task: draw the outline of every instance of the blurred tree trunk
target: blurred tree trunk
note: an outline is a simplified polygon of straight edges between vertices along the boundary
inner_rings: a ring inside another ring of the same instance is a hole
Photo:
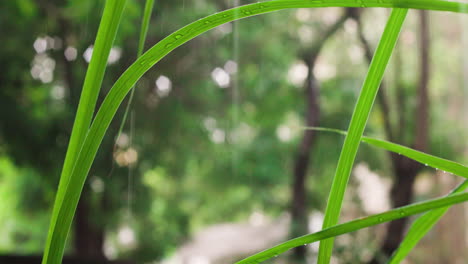
[[[413,188],[416,177],[423,166],[419,163],[403,156],[397,155],[392,155],[392,161],[394,168],[394,173],[395,177],[392,186],[390,196],[393,208],[400,207],[411,203],[414,191]],[[380,251],[386,258],[391,256],[393,252],[397,249],[404,237],[405,230],[408,218],[401,218],[403,219],[396,220],[389,223],[384,240],[381,246]],[[370,263],[382,263],[377,255]]]
[[[292,238],[306,234],[308,230],[307,218],[306,193],[306,177],[310,158],[315,136],[315,131],[311,130],[305,130],[299,148],[294,164],[294,175],[292,190],[292,202],[291,209],[292,221],[291,232]],[[319,87],[313,72],[315,60],[312,56],[306,62],[309,72],[306,85],[306,92],[307,108],[305,124],[308,127],[319,126],[320,110],[318,99],[319,93]],[[294,253],[296,261],[304,261],[306,256],[306,247],[304,246],[294,248]]]
[[[104,236],[104,227],[98,224],[96,220],[91,213],[95,209],[91,207],[88,197],[91,197],[85,193],[87,192],[85,190],[81,197],[77,207],[75,220],[74,231],[74,252],[76,256],[80,257],[84,257],[92,259],[106,259],[103,252]]]
[[[420,72],[417,96],[418,101],[415,119],[416,124],[414,141],[412,145],[415,149],[422,151],[427,151],[429,122],[429,99],[428,92],[429,70],[429,33],[427,11],[419,11],[420,35]],[[417,175],[423,167],[422,164],[402,156],[395,154],[392,157],[395,174],[395,180],[392,187],[391,193],[392,207],[399,207],[409,204],[412,200],[414,183]],[[387,233],[381,248],[383,254],[388,258],[397,249],[404,237],[405,228],[407,223],[407,217],[390,223],[387,229]]]
[[[295,237],[307,234],[308,228],[306,185],[306,178],[308,169],[310,165],[311,151],[313,146],[315,135],[315,131],[311,130],[305,130],[295,158],[293,172],[292,196],[291,207],[291,237]],[[308,69],[308,76],[305,85],[306,113],[304,122],[306,127],[313,127],[319,125],[320,112],[319,97],[319,85],[314,74],[314,69],[316,61],[322,48],[327,40],[337,32],[348,18],[349,14],[347,12],[322,33],[322,37],[318,38],[318,41],[309,46],[309,48],[302,52],[301,56]],[[301,246],[293,249],[293,261],[296,263],[306,263],[306,246]]]
[[[412,143],[407,144],[416,149],[422,151],[426,151],[428,143],[429,115],[429,99],[428,92],[429,70],[429,44],[430,44],[427,11],[419,11],[420,35],[420,72],[417,96],[417,109],[415,115],[415,135]],[[393,208],[398,207],[411,203],[414,191],[413,189],[416,177],[423,167],[421,164],[403,156],[393,153],[390,154],[394,172],[394,179],[391,190],[390,196]],[[404,113],[399,106],[397,109],[390,109],[388,103],[382,83],[379,93],[378,101],[382,111],[387,138],[391,141],[403,142],[404,127],[406,127]],[[403,239],[405,230],[407,223],[407,218],[403,218],[389,223],[384,239],[380,248],[380,252],[369,262],[373,264],[383,263],[396,250]],[[366,57],[369,62],[371,61],[373,52],[369,44],[364,37],[361,25],[358,17],[355,18],[358,23],[358,31],[360,40],[365,51]],[[399,120],[397,129],[392,129],[390,117],[390,110],[394,110],[397,114]],[[406,101],[400,95],[398,105],[404,105]],[[394,135],[393,131],[399,131],[398,135]]]

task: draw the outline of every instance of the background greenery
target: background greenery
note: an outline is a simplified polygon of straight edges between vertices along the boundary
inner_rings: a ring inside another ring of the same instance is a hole
[[[302,53],[313,41],[321,37],[322,29],[334,23],[344,11],[338,8],[315,10],[289,10],[252,18],[215,29],[178,49],[161,62],[138,83],[133,107],[123,135],[114,147],[114,138],[120,122],[113,123],[87,181],[67,252],[82,255],[130,258],[140,262],[158,260],[170,255],[197,231],[216,223],[244,221],[256,211],[275,218],[290,210],[292,173],[307,108],[303,80],[296,83],[290,77],[304,68]],[[0,22],[3,44],[0,54],[1,69],[0,86],[0,194],[1,198],[0,223],[5,235],[0,239],[0,250],[5,254],[41,254],[59,175],[87,63],[83,56],[94,40],[104,1],[39,1],[25,0],[0,2]],[[464,84],[462,47],[463,19],[456,14],[430,13],[431,45],[430,108],[429,153],[462,162],[466,159],[463,90]],[[349,19],[323,46],[314,71],[320,85],[320,126],[346,129],[367,67],[356,23]],[[398,108],[400,103],[397,91],[403,91],[408,125],[401,135],[400,143],[413,141],[418,80],[418,25],[416,11],[411,11],[399,44],[398,62],[394,57],[386,78],[391,109]],[[342,137],[325,133],[316,135],[307,180],[308,211],[323,211],[342,142]],[[148,34],[148,47],[189,22],[234,5],[233,1],[184,1],[175,4],[171,1],[157,1]],[[99,104],[113,82],[135,58],[143,1],[129,1],[115,43],[118,60],[108,66]],[[335,253],[342,263],[354,263],[364,255],[373,255],[378,243],[369,231],[360,231],[350,239],[359,241],[351,252],[338,248]],[[363,145],[358,155],[358,161],[364,161],[383,178],[392,179],[391,162],[384,152]],[[385,9],[373,9],[364,11],[361,18],[366,36],[375,48],[388,14]],[[385,132],[381,108],[375,107],[366,134],[384,138]],[[416,200],[433,196],[440,187],[432,170],[424,168],[422,177],[431,183],[429,190],[416,196]],[[119,241],[119,231],[133,229],[137,242],[126,246]],[[230,83],[222,89],[211,76],[218,67],[218,76],[229,76]],[[166,75],[172,85],[168,92],[154,82]],[[349,218],[366,213],[358,206],[347,210]],[[237,72],[228,73],[228,60],[237,64]],[[349,197],[360,203],[356,194]],[[108,252],[101,250],[107,242]]]

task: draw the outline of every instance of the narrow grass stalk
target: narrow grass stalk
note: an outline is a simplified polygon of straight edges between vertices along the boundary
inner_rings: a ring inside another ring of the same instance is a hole
[[[460,193],[449,196],[413,204],[390,210],[386,212],[358,219],[352,221],[327,228],[315,233],[306,235],[290,240],[268,249],[251,256],[236,263],[237,264],[252,264],[259,263],[283,253],[292,248],[334,237],[347,233],[353,232],[364,228],[391,221],[406,217],[427,211],[438,208],[446,207],[451,205],[468,201],[468,193]]]
[[[468,167],[462,164],[435,156],[416,150],[409,148],[405,146],[387,141],[364,136],[361,137],[361,141],[374,146],[399,154],[426,165],[434,168],[440,170],[459,176],[463,177],[468,179]],[[346,136],[348,132],[341,130],[328,128],[316,127],[305,127],[305,129],[310,129],[318,131],[329,132],[340,134]]]
[[[69,185],[73,167],[76,165],[76,159],[81,148],[92,119],[97,99],[100,89],[105,71],[110,50],[113,44],[123,11],[126,0],[108,0],[106,2],[93,50],[93,54],[86,74],[73,128],[61,174],[60,181],[52,214],[49,230],[42,262],[44,264],[62,263],[61,261],[69,228],[64,226],[60,225],[59,211],[67,204],[65,198],[67,196],[66,189]]]
[[[146,41],[146,38],[153,9],[154,5],[154,0],[147,0],[145,4],[144,13],[141,26],[138,46],[137,55],[136,57],[139,58],[143,53],[144,49],[144,45]],[[131,107],[133,101],[135,90],[135,86],[131,87],[131,91],[125,111],[115,140],[117,140],[121,134],[125,125],[127,117]]]
[[[432,210],[426,213],[414,221],[407,233],[404,240],[400,244],[398,248],[394,253],[389,261],[389,264],[397,264],[401,262],[410,252],[417,244],[432,228],[447,211],[451,207],[447,206],[442,208]],[[468,187],[468,180],[464,180],[463,182],[448,195],[448,197],[464,192]]]
[[[344,195],[358,149],[361,138],[385,70],[399,35],[402,26],[407,14],[408,9],[401,9],[393,9],[371,63],[353,114],[351,120],[348,132],[340,156],[330,192],[324,219],[323,229],[336,225],[338,222],[341,208]],[[334,238],[321,241],[319,249],[318,263],[326,264],[329,263],[332,254]]]

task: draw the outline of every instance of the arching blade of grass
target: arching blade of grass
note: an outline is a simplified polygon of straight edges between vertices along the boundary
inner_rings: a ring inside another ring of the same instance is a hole
[[[398,248],[394,253],[390,259],[389,264],[396,264],[401,262],[417,244],[430,230],[447,211],[449,208],[448,206],[441,208],[432,210],[423,215],[413,222],[404,239],[400,244]],[[448,195],[448,197],[461,193],[468,187],[468,180],[464,180],[463,182]]]
[[[468,4],[436,0],[388,0],[384,1],[376,0],[350,0],[332,1],[310,0],[276,0],[242,6],[214,14],[190,24],[178,30],[156,44],[132,64],[116,82],[105,99],[83,142],[82,138],[88,127],[88,114],[80,126],[75,124],[74,133],[81,136],[72,136],[61,179],[55,204],[43,263],[59,263],[62,255],[65,242],[85,180],[105,133],[117,110],[127,94],[142,75],[166,55],[179,46],[205,32],[218,26],[238,19],[289,8],[324,7],[381,7],[394,8],[401,7],[445,11],[460,12],[468,10]],[[117,21],[121,14],[124,0],[108,0],[100,29],[107,42],[102,44],[98,36],[94,52],[98,55],[92,56],[99,58],[108,53],[104,51],[98,52],[98,47],[103,44],[110,45],[114,38],[113,27],[117,27],[118,23],[107,23],[111,20]],[[95,103],[80,103],[87,112],[93,113]],[[88,86],[98,90],[98,82],[94,82]],[[105,21],[107,26],[103,27]]]
[[[274,257],[292,248],[319,241],[347,233],[353,232],[364,228],[406,217],[434,209],[444,207],[450,206],[457,203],[468,201],[468,193],[460,193],[442,198],[435,199],[390,210],[386,212],[358,219],[331,227],[312,234],[302,236],[288,241],[258,253],[236,263],[239,264],[252,264],[261,262]]]
[[[126,0],[110,0],[106,2],[93,50],[93,54],[86,74],[73,128],[62,171],[54,205],[47,239],[42,264],[61,263],[66,239],[68,233],[68,229],[64,229],[59,223],[59,212],[62,207],[68,205],[66,198],[68,195],[66,190],[69,185],[73,167],[75,167],[77,157],[89,128],[94,112],[97,99],[100,89],[105,71],[109,54],[114,41],[123,11]]]
[[[328,201],[323,224],[323,229],[336,225],[339,219],[342,203],[347,185],[358,149],[360,141],[379,87],[385,70],[399,35],[402,26],[407,14],[408,9],[398,9],[393,9],[373,58],[354,111],[340,156],[333,181]],[[331,238],[320,242],[318,258],[318,263],[326,264],[329,263],[332,254],[334,238]]]
[[[468,167],[456,162],[435,156],[416,150],[409,148],[405,146],[387,141],[364,136],[361,139],[361,141],[374,146],[399,154],[426,165],[449,173],[463,177],[468,179]],[[347,135],[346,131],[335,129],[330,128],[314,127],[305,127],[305,129],[309,129],[319,131],[336,133],[342,135]]]

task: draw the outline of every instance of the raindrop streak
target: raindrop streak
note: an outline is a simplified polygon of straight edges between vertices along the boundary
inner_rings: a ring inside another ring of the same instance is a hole
[[[128,183],[127,196],[127,206],[128,216],[131,220],[132,216],[132,212],[133,190],[133,168],[131,164],[128,166],[127,185]],[[135,113],[133,109],[130,114],[130,129],[129,142],[129,146],[133,145],[134,134],[135,120]]]

